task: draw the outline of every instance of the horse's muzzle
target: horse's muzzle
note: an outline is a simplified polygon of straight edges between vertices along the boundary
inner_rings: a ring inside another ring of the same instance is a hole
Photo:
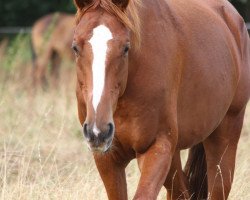
[[[83,128],[83,132],[88,144],[89,149],[93,152],[98,152],[102,153],[108,151],[112,143],[113,138],[114,134],[114,124],[112,123],[108,123],[104,131],[102,131],[98,129],[98,133],[96,130],[95,131],[93,127],[86,123],[84,123]]]

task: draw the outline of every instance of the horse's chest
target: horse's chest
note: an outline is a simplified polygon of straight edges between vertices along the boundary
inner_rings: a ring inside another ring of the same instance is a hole
[[[125,148],[132,149],[136,152],[139,153],[145,152],[154,141],[157,133],[157,128],[158,124],[157,120],[153,120],[149,118],[145,118],[141,117],[136,117],[124,119],[120,118],[116,119],[115,124],[116,122],[116,136],[120,142]]]

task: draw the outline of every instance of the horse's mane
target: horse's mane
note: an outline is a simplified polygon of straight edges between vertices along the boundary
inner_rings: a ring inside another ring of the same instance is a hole
[[[132,42],[133,48],[138,49],[139,49],[140,45],[140,20],[138,12],[138,9],[141,3],[141,0],[136,0],[130,1],[127,8],[123,11],[110,0],[96,0],[96,1],[80,10],[79,8],[76,14],[76,23],[78,24],[83,15],[88,11],[88,10],[97,8],[98,6],[102,8],[109,13],[116,16],[131,32],[132,34]]]

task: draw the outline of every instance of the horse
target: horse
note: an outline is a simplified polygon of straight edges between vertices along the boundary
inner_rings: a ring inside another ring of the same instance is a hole
[[[35,85],[41,85],[41,83],[44,88],[48,83],[48,77],[50,73],[51,75],[53,81],[53,85],[57,84],[59,76],[60,66],[63,58],[69,60],[73,62],[74,58],[71,50],[70,50],[73,34],[72,28],[74,27],[74,15],[63,13],[55,13],[49,14],[37,20],[32,28],[31,37],[33,53],[33,80]],[[49,62],[51,65],[51,69],[49,74],[48,71]]]
[[[93,155],[98,170],[105,187],[109,200],[127,200],[127,189],[125,168],[132,159],[136,159],[141,173],[140,178],[133,200],[155,200],[160,190],[164,185],[167,191],[167,199],[206,199],[219,200],[228,198],[233,180],[237,146],[241,132],[245,110],[250,94],[250,54],[249,37],[243,19],[229,2],[225,0],[153,0],[74,0],[77,9],[75,30],[72,45],[75,55],[77,82],[76,89],[78,116],[86,143]],[[184,170],[181,165],[180,150],[189,149],[188,159]]]

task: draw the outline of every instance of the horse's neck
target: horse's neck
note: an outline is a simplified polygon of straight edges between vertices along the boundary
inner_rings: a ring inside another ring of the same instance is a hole
[[[178,67],[177,63],[178,59],[174,59],[176,56],[176,51],[178,48],[178,35],[174,26],[173,15],[171,19],[172,12],[164,0],[159,0],[153,1],[149,0],[145,0],[140,10],[141,28],[141,40],[140,49],[133,50],[133,45],[129,54],[129,70],[126,90],[122,99],[121,97],[121,105],[127,104],[132,106],[144,107],[141,103],[143,100],[150,102],[153,98],[157,99],[160,98],[161,91],[165,90],[165,83],[167,70],[171,70],[172,66]]]
[[[159,77],[161,74],[161,70],[165,70],[160,68],[166,63],[167,58],[172,55],[178,46],[178,40],[179,34],[177,30],[178,28],[176,22],[175,14],[165,0],[144,0],[142,6],[139,10],[140,21],[141,27],[140,48],[133,50],[133,45],[130,53],[129,62],[129,81],[132,81],[136,79],[141,79],[143,75],[143,77],[152,76],[152,68],[154,68],[153,73],[159,73]]]

